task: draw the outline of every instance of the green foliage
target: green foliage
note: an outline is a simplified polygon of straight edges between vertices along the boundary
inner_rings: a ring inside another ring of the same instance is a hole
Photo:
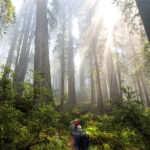
[[[115,104],[116,108],[110,115],[100,115],[96,108],[86,104],[80,105],[75,107],[66,105],[59,112],[49,103],[44,101],[45,95],[48,92],[39,91],[38,96],[36,96],[36,100],[35,102],[34,88],[33,84],[29,83],[24,83],[24,88],[21,95],[18,96],[17,92],[13,89],[12,80],[1,76],[0,83],[0,145],[0,149],[13,150],[31,149],[36,150],[42,150],[40,149],[49,150],[63,150],[69,150],[68,144],[69,140],[70,133],[69,124],[73,120],[79,117],[82,128],[87,131],[90,136],[90,149],[95,150],[126,150],[130,149],[132,150],[149,149],[150,133],[150,108],[143,108],[141,104],[138,100],[135,100],[134,93],[130,87],[122,88],[124,95],[124,100],[121,104],[117,102],[113,101],[112,104]],[[43,80],[37,76],[38,82]],[[41,101],[38,103],[37,101]]]
[[[113,0],[114,3],[118,6],[119,6],[120,9],[124,16],[124,20],[128,23],[128,25],[132,27],[132,32],[140,32],[142,28],[141,29],[142,23],[142,22],[139,16],[140,16],[135,2],[134,0]]]
[[[32,145],[36,145],[39,143],[49,143],[50,137],[50,136],[54,136],[56,131],[54,127],[57,124],[55,118],[57,113],[54,111],[50,105],[44,105],[35,110],[34,110],[27,114],[24,113],[7,104],[6,106],[4,106],[4,105],[0,107],[1,130],[0,135],[1,139],[1,143],[0,144],[1,148],[12,149],[18,149],[27,147],[31,147]]]
[[[36,104],[35,105],[33,85],[30,83],[31,84],[26,83],[23,91],[21,95],[18,96],[17,92],[13,89],[13,84],[11,79],[7,79],[3,75],[0,81],[0,115],[0,149],[10,149],[14,150],[19,149],[27,149],[42,143],[47,144],[49,144],[55,135],[57,130],[56,129],[59,115],[58,114],[52,106],[47,102],[46,104],[44,101]],[[45,93],[42,91],[38,98],[42,99],[43,96],[45,99]]]
[[[70,149],[67,145],[68,136],[67,139],[63,140],[65,139],[58,140],[57,137],[54,136],[54,137],[50,139],[50,144],[40,144],[36,146],[33,147],[33,150],[70,150]]]
[[[147,144],[145,143],[145,139],[143,135],[139,133],[136,129],[132,127],[128,124],[128,126],[124,125],[123,122],[119,116],[117,119],[113,116],[109,116],[105,115],[106,116],[97,116],[97,118],[90,118],[90,121],[87,121],[85,125],[83,126],[85,127],[84,130],[88,131],[91,141],[91,145],[95,146],[99,146],[99,149],[109,149],[114,150],[134,149],[139,149],[139,150],[143,148],[146,149]],[[148,124],[145,125],[148,127]],[[119,114],[114,114],[117,115]],[[148,143],[148,140],[147,141]]]
[[[90,136],[91,142],[90,141],[91,149],[100,150],[125,150],[130,149],[132,150],[149,149],[150,131],[150,126],[149,128],[150,120],[150,110],[147,108],[143,108],[141,102],[135,99],[135,94],[130,87],[125,87],[127,88],[122,88],[122,90],[124,94],[124,100],[123,104],[113,101],[113,105],[114,103],[117,108],[112,111],[110,116],[106,115],[100,115],[96,113],[95,108],[90,108],[89,110],[89,105],[82,105],[75,107],[69,107],[71,108],[66,107],[60,116],[60,130],[61,134],[67,135],[68,125],[73,119],[79,118],[82,128],[87,131]]]
[[[150,120],[150,113],[148,108],[143,108],[141,102],[135,99],[135,94],[130,87],[125,87],[127,88],[122,88],[122,90],[124,94],[124,102],[122,103],[118,102],[118,100],[114,101],[113,99],[112,104],[116,106],[116,108],[111,114],[111,116],[103,115],[105,116],[99,116],[101,115],[94,116],[90,114],[87,114],[81,117],[82,120],[85,120],[85,125],[84,123],[85,129],[83,129],[88,131],[91,138],[91,141],[92,145],[99,145],[101,150],[102,149],[112,149],[116,150],[133,149],[149,149],[150,133],[150,126],[149,128]]]
[[[2,71],[0,73],[1,77],[0,84],[0,101],[11,100],[13,99],[14,95],[14,91],[12,81],[11,79],[5,78],[5,74],[12,72],[11,71],[8,67],[1,67]],[[5,73],[4,75],[3,72]]]
[[[134,130],[139,136],[143,138],[143,144],[144,142],[146,147],[150,138],[150,130],[149,126],[150,122],[150,114],[148,110],[147,112],[147,108],[143,108],[143,106],[141,102],[135,99],[134,94],[134,92],[130,89],[132,88],[127,87],[123,89],[124,94],[125,92],[126,98],[123,104],[118,107],[118,109],[113,112],[114,119],[112,123],[114,123],[111,125],[115,126],[117,125]]]
[[[5,30],[8,26],[9,23],[14,23],[15,19],[15,9],[13,5],[12,4],[11,0],[7,0],[3,1],[5,0],[0,0],[0,12],[1,10],[0,16],[0,20],[2,25],[2,29],[4,29]]]
[[[57,125],[57,113],[51,105],[45,104],[42,105],[36,109],[34,109],[27,113],[22,112],[13,106],[13,101],[12,103],[8,102],[5,102],[7,103],[1,105],[0,110],[0,141],[1,141],[0,145],[1,149],[22,149],[28,147],[32,147],[32,145],[37,145],[40,143],[49,143],[50,141],[50,136],[54,136],[56,132],[55,126]]]

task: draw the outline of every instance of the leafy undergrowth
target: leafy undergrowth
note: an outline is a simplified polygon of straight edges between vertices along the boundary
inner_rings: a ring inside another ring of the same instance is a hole
[[[82,128],[87,131],[90,136],[90,140],[91,150],[141,150],[139,149],[147,150],[149,149],[148,145],[150,134],[150,129],[149,125],[150,117],[149,119],[150,114],[148,109],[142,110],[142,112],[137,112],[137,109],[133,110],[132,108],[132,113],[128,110],[119,109],[114,111],[111,116],[105,115],[99,115],[92,112],[80,111],[81,109],[86,110],[87,106],[83,106],[79,108],[72,108],[69,110],[67,109],[61,112],[57,112],[52,106],[47,104],[43,104],[35,110],[31,110],[25,113],[15,108],[15,105],[12,103],[3,103],[0,107],[0,143],[1,149],[19,150],[23,149],[42,150],[67,150],[71,149],[68,145],[70,135],[69,126],[70,121],[76,118],[79,118],[81,123]],[[57,131],[59,135],[59,140],[56,134]]]
[[[150,132],[150,126],[149,128],[150,120],[150,110],[148,109],[143,109],[140,105],[131,103],[123,107],[112,112],[111,115],[99,115],[95,113],[93,113],[94,109],[90,111],[89,112],[88,106],[82,106],[75,108],[71,108],[69,112],[68,109],[61,114],[62,118],[61,122],[63,125],[63,129],[62,127],[61,131],[66,130],[64,131],[68,130],[68,125],[71,120],[79,117],[81,125],[83,129],[83,131],[87,131],[90,136],[90,140],[91,150],[141,150],[141,149],[145,150],[149,150]]]
[[[55,108],[50,104],[43,100],[47,91],[39,88],[36,97],[38,100],[35,105],[33,85],[29,84],[25,84],[23,92],[20,95],[14,90],[13,85],[11,80],[2,78],[0,81],[0,150],[5,150],[67,150],[71,149],[69,141],[70,137],[70,133],[69,124],[73,120],[79,117],[82,128],[88,132],[90,136],[90,149],[93,150],[150,150],[150,109],[141,107],[141,104],[137,101],[132,101],[132,92],[124,91],[128,95],[127,98],[122,105],[118,104],[116,105],[114,110],[110,113],[110,112],[103,115],[99,115],[99,109],[95,107],[91,107],[91,105],[85,104],[73,107],[65,105],[62,109]]]

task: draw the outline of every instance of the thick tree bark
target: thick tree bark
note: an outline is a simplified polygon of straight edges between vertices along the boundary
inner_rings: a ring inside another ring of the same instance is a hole
[[[139,13],[140,15],[145,29],[147,37],[148,37],[149,42],[150,44],[150,0],[135,0],[138,8],[139,9]]]
[[[76,103],[76,99],[75,84],[75,77],[74,62],[74,52],[73,43],[72,28],[72,17],[71,10],[69,10],[69,28],[68,26],[69,30],[69,36],[68,51],[68,103],[73,105],[74,104]]]
[[[36,79],[35,80],[35,86],[42,88],[47,88],[49,91],[50,96],[46,97],[46,101],[51,102],[53,102],[53,95],[51,82],[50,65],[49,55],[48,38],[48,27],[47,10],[47,1],[45,0],[37,0],[37,10],[36,23],[35,40],[35,48],[34,65],[34,71],[44,79],[41,83],[38,83]]]

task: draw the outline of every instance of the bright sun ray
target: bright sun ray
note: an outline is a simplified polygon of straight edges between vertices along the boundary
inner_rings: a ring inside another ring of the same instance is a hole
[[[116,6],[112,4],[112,0],[100,0],[97,6],[96,10],[95,19],[95,23],[100,21],[101,19],[102,18],[104,22],[104,25],[107,30],[108,34],[111,32],[113,31],[111,30],[115,27],[114,26],[118,20],[119,20],[120,16],[119,12]]]
[[[77,69],[77,71],[80,67],[81,61],[80,55],[81,54],[77,53],[74,59],[75,65],[75,66]]]
[[[22,0],[12,0],[12,2],[15,7],[17,14],[22,5],[24,1]]]
[[[119,19],[120,18],[120,14],[116,6],[114,4],[113,6],[112,0],[102,0],[96,1],[98,0],[92,0],[92,3],[91,0],[87,0],[81,8],[81,12],[83,8],[84,9],[87,9],[97,4],[95,9],[95,14],[93,18],[92,19],[92,27],[90,26],[88,30],[89,30],[89,34],[90,32],[91,34],[89,38],[89,41],[86,42],[88,43],[95,35],[95,31],[100,22],[103,24],[106,30],[107,34],[107,39],[110,40],[112,35],[113,29],[115,25]],[[73,33],[74,37],[78,37],[77,36],[79,32],[79,29],[77,25],[77,20],[75,21],[73,21]],[[75,61],[75,65],[78,69],[80,66],[81,58],[77,53],[75,56],[74,63]]]

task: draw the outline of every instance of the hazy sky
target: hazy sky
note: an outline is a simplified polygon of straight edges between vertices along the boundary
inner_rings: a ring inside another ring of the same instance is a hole
[[[25,0],[11,0],[16,9],[16,12],[18,12],[21,6],[24,1]]]

